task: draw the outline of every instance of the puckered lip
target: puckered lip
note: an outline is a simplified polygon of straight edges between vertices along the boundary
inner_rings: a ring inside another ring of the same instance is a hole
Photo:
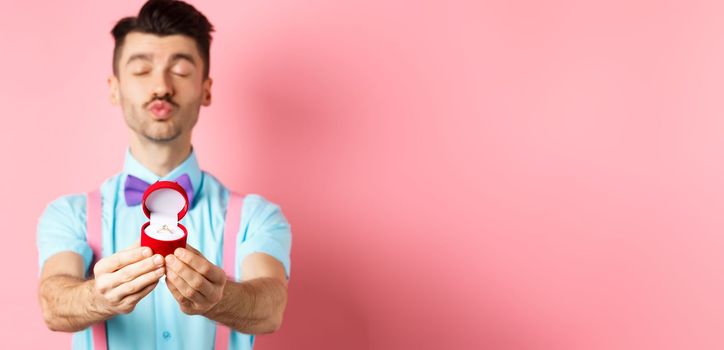
[[[164,121],[170,119],[174,109],[172,104],[168,102],[164,101],[153,101],[147,108],[153,119],[157,121]]]
[[[153,101],[147,108],[148,110],[161,109],[169,109],[169,110],[173,109],[173,106],[169,103],[165,101]]]

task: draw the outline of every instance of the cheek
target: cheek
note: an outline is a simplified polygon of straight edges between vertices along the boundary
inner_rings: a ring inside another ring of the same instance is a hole
[[[179,101],[178,102],[182,103],[182,101],[186,103],[197,103],[195,102],[201,98],[202,92],[201,87],[196,84],[191,83],[177,84],[176,97]]]
[[[189,98],[193,98],[197,97],[201,95],[203,90],[203,83],[199,77],[194,76],[193,78],[178,78],[173,82],[175,90],[177,96],[183,96]]]
[[[127,104],[134,104],[139,105],[143,104],[147,101],[148,97],[143,87],[137,84],[129,83],[120,86],[119,93],[121,100]]]

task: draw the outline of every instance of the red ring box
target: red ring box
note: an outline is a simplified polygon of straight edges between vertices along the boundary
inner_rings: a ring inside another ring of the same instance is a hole
[[[141,226],[141,246],[150,247],[154,253],[164,256],[174,253],[176,248],[186,248],[187,230],[179,221],[187,214],[189,204],[188,197],[185,191],[176,181],[158,181],[147,188],[142,197],[142,204],[143,212],[151,220]]]

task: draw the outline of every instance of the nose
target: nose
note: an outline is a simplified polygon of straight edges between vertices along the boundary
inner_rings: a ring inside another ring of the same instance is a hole
[[[154,95],[159,97],[167,95],[173,96],[175,92],[173,86],[172,81],[169,75],[164,72],[159,72],[154,75],[153,84],[153,91],[152,91]]]

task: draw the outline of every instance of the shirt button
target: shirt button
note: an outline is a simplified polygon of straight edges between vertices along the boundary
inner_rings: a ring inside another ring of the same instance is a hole
[[[171,337],[171,336],[170,332],[166,331],[165,330],[162,334],[162,336],[165,340],[169,340]]]

